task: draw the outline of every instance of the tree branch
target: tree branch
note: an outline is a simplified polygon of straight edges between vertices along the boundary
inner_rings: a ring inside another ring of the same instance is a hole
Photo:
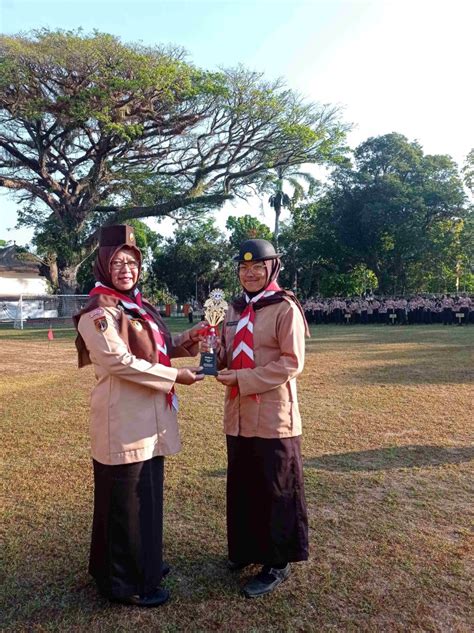
[[[58,212],[58,203],[50,196],[47,193],[43,188],[36,186],[29,181],[16,178],[9,178],[0,176],[0,187],[4,187],[13,190],[26,190],[34,196],[38,197],[53,210],[59,219],[60,216]]]
[[[223,204],[225,201],[233,199],[233,195],[227,194],[212,194],[214,195],[200,196],[193,198],[182,196],[177,197],[167,202],[151,206],[132,206],[128,207],[108,206],[95,207],[94,211],[100,213],[113,213],[107,219],[105,224],[108,225],[119,223],[127,220],[150,217],[159,217],[168,215],[181,208],[185,208],[196,205],[205,206],[217,206]],[[92,239],[91,243],[95,241],[94,235]]]

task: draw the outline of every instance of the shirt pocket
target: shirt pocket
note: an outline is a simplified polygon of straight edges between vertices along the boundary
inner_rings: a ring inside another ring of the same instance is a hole
[[[109,420],[109,443],[111,453],[116,453],[143,448],[155,442],[157,433],[155,406],[154,399],[156,394],[151,390],[140,385],[135,385],[119,379],[112,377],[110,395],[108,406]]]
[[[293,431],[293,402],[282,400],[272,400],[262,399],[260,402],[258,420],[257,434],[263,437],[268,437],[291,436]]]

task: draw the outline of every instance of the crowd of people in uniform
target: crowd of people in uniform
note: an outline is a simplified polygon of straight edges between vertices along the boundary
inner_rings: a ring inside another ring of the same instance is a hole
[[[430,324],[435,323],[447,325],[461,325],[474,324],[474,297],[465,292],[458,295],[445,294],[441,296],[425,295],[418,294],[407,297],[401,296],[390,296],[384,297],[372,295],[361,297],[343,297],[339,296],[328,298],[317,297],[306,300],[303,304],[306,318],[309,323],[320,324],[376,324],[399,325]]]

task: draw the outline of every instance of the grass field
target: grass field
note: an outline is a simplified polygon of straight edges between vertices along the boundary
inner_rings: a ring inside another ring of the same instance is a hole
[[[173,569],[166,582],[173,599],[163,608],[148,611],[107,603],[97,593],[87,573],[87,564],[92,502],[92,477],[88,446],[88,400],[93,381],[92,369],[76,370],[72,331],[58,330],[49,345],[45,331],[0,331],[0,393],[4,465],[2,631],[444,631],[473,631],[472,584],[474,568],[472,554],[473,483],[472,382],[474,327],[342,327],[322,326],[308,340],[306,369],[298,384],[304,426],[305,483],[310,522],[311,556],[307,563],[294,564],[291,578],[272,595],[251,602],[239,596],[239,588],[248,574],[233,575],[226,570],[225,507],[225,453],[221,422],[223,393],[213,378],[190,388],[180,387],[183,451],[166,461],[165,554]]]

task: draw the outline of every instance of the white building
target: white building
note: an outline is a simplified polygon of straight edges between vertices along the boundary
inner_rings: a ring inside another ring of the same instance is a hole
[[[18,297],[23,294],[34,295],[44,295],[49,293],[48,284],[46,278],[40,274],[40,269],[41,261],[36,255],[24,251],[15,245],[0,248],[0,298],[14,297]]]

